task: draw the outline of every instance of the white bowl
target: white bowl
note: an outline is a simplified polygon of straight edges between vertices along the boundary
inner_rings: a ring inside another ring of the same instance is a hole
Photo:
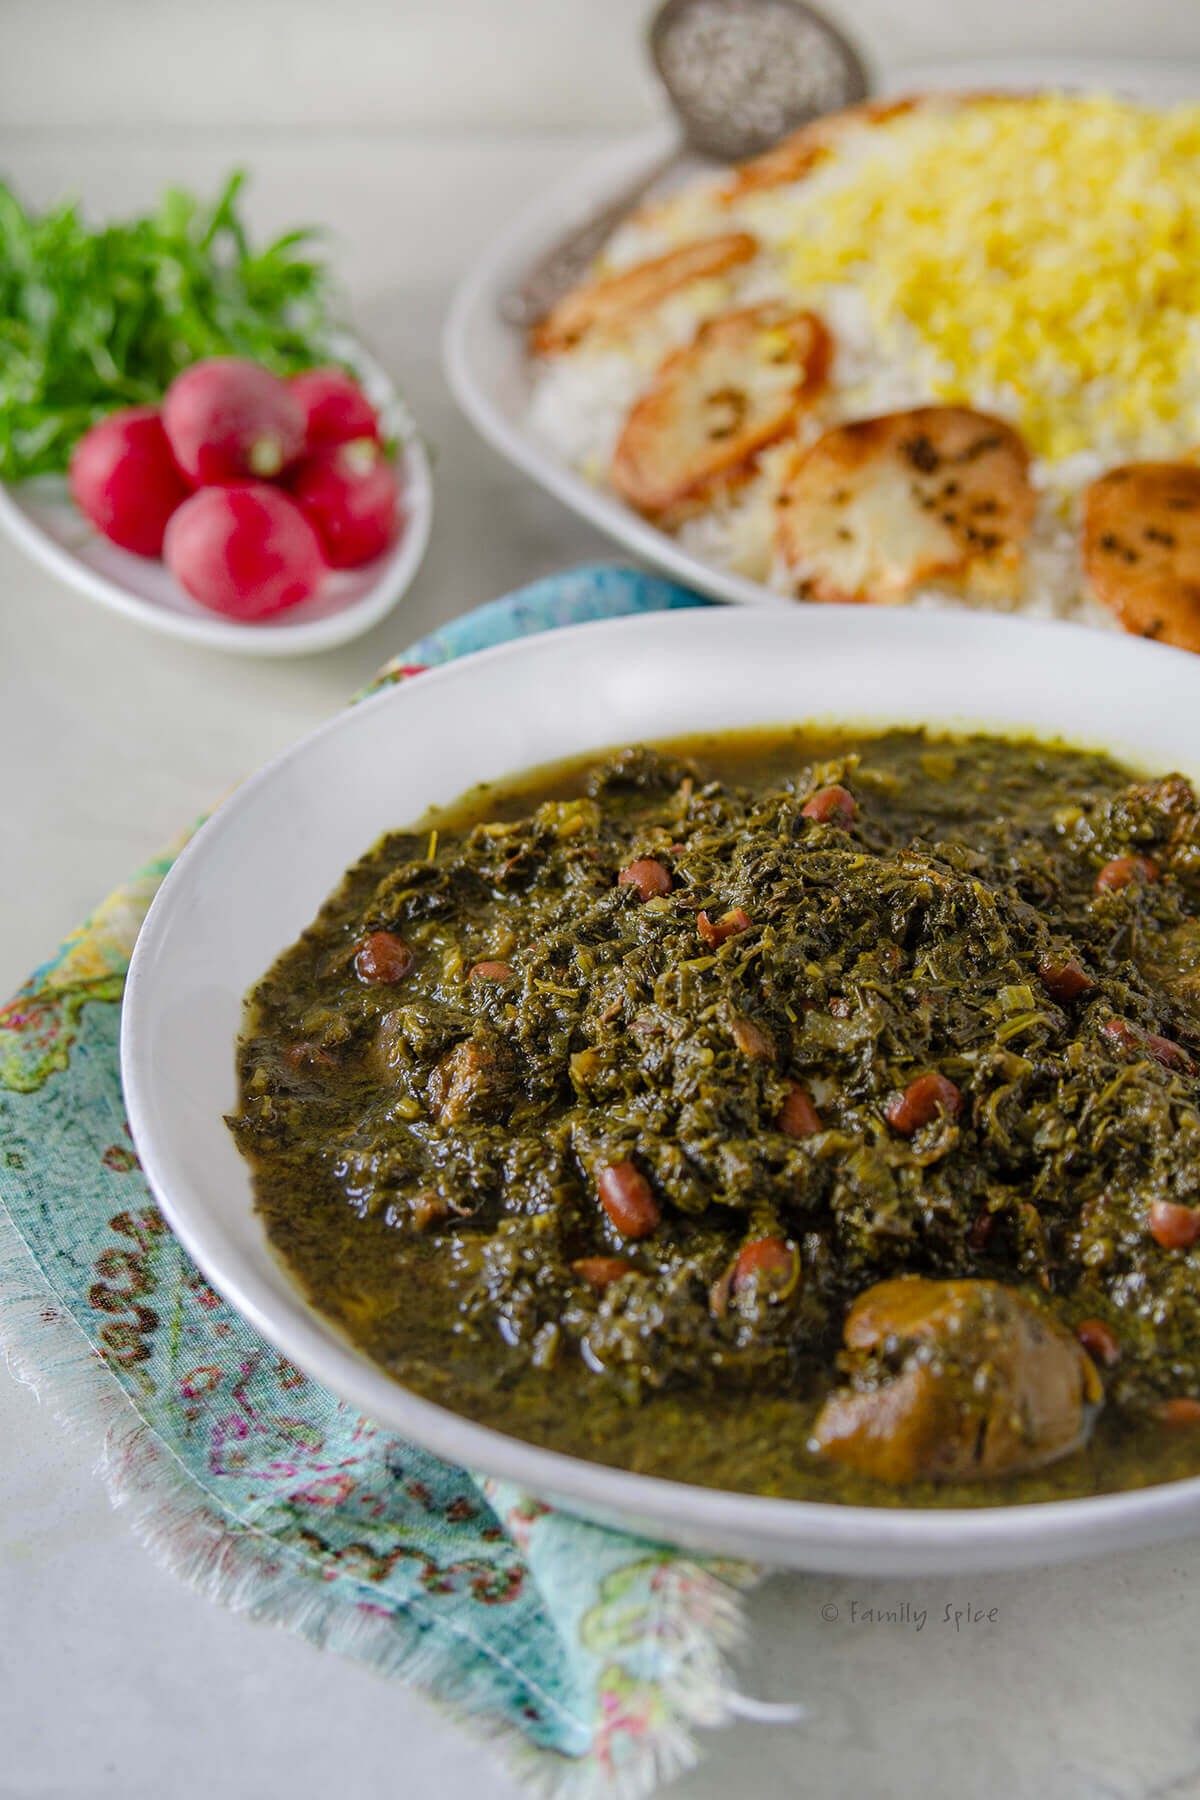
[[[579,1512],[694,1546],[814,1569],[892,1574],[1006,1568],[1167,1539],[1200,1528],[1200,1478],[1111,1496],[1007,1508],[928,1511],[843,1507],[718,1492],[605,1468],[525,1444],[420,1399],[363,1357],[309,1306],[272,1252],[253,1204],[249,1174],[222,1119],[236,1101],[234,1050],[244,993],[309,922],[346,867],[380,837],[479,782],[592,750],[683,733],[802,721],[996,728],[1106,747],[1144,766],[1200,776],[1200,658],[1071,626],[826,606],[774,612],[686,611],[563,629],[475,655],[383,692],[337,717],[266,767],[222,805],[169,873],[140,934],[125,993],[121,1059],[129,1116],[145,1172],[167,1219],[213,1284],[278,1350],[375,1420],[457,1463],[503,1476]]]
[[[673,128],[664,124],[608,147],[563,181],[538,196],[502,230],[463,279],[453,299],[442,340],[447,379],[460,406],[482,436],[508,460],[611,539],[687,586],[733,603],[784,607],[796,604],[788,595],[722,568],[685,550],[677,539],[646,521],[614,494],[588,482],[540,439],[528,423],[533,381],[524,333],[504,320],[504,297],[519,285],[537,259],[575,225],[612,201],[631,181],[663,159],[676,139]],[[890,93],[943,89],[1109,88],[1151,103],[1168,104],[1194,98],[1200,90],[1200,66],[1126,59],[1073,57],[1007,58],[912,65],[894,71],[885,86]],[[697,161],[683,175],[702,173],[706,166]]]
[[[225,651],[254,656],[287,656],[313,653],[349,641],[382,620],[409,587],[423,558],[431,529],[433,494],[429,461],[414,424],[387,374],[355,340],[343,339],[335,345],[336,354],[351,364],[390,436],[398,440],[397,471],[402,490],[403,528],[394,546],[359,569],[331,571],[312,600],[261,621],[239,622],[220,617],[187,595],[162,562],[125,551],[94,530],[72,502],[65,477],[44,477],[16,485],[0,485],[0,527],[36,561],[68,585],[102,605],[155,631]]]

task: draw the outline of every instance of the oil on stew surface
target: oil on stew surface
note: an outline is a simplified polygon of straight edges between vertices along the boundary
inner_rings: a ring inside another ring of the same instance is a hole
[[[474,793],[427,829],[392,833],[370,852],[248,999],[235,1129],[273,1242],[317,1305],[384,1367],[421,1394],[529,1441],[643,1472],[760,1493],[878,1504],[994,1504],[1142,1485],[1200,1471],[1200,806],[1184,778],[1140,779],[1102,755],[1036,743],[790,730],[634,749]]]

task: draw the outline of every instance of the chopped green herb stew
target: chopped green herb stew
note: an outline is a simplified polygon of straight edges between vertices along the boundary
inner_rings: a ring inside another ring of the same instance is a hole
[[[273,1243],[319,1309],[409,1388],[493,1427],[562,1451],[656,1475],[772,1495],[879,1504],[996,1504],[1134,1487],[1200,1472],[1200,804],[1182,776],[1143,781],[1104,756],[1034,743],[794,730],[637,748],[473,793],[425,830],[392,833],[368,853],[248,999],[235,1130]]]

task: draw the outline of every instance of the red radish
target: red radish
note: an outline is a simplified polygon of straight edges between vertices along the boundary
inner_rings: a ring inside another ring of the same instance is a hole
[[[305,414],[307,443],[310,449],[362,438],[379,438],[378,416],[359,385],[341,369],[329,367],[309,370],[291,378],[288,386]]]
[[[164,396],[162,417],[167,436],[180,467],[194,486],[225,485],[274,479],[303,453],[305,441],[304,411],[286,382],[259,365],[232,358],[216,358],[194,364],[175,379]]]
[[[149,407],[136,407],[116,413],[95,424],[76,445],[70,462],[70,488],[76,504],[98,531],[122,547],[144,557],[160,557],[167,520],[191,492],[172,456],[158,411]]]
[[[363,438],[322,449],[305,458],[289,478],[289,489],[319,534],[327,561],[335,568],[357,567],[385,551],[398,535],[400,520],[399,488],[396,475],[381,446],[372,439]]]
[[[317,535],[298,507],[280,490],[258,483],[236,487],[202,489],[191,496],[172,517],[165,539],[165,562],[172,573],[190,595],[209,609],[239,620],[256,620],[298,604],[316,594],[326,570]]]

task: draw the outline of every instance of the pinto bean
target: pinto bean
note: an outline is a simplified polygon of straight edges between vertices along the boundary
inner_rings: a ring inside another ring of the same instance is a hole
[[[470,969],[468,978],[471,983],[487,981],[505,984],[514,979],[514,971],[511,965],[503,961],[485,961],[474,964]]]
[[[1189,1249],[1200,1237],[1200,1209],[1168,1201],[1154,1201],[1150,1207],[1148,1228],[1151,1236],[1160,1247],[1171,1251]]]
[[[954,1120],[962,1113],[963,1097],[957,1086],[941,1073],[934,1071],[918,1077],[901,1093],[893,1094],[885,1108],[885,1116],[889,1125],[902,1136],[911,1136],[942,1113]]]
[[[746,930],[752,924],[749,916],[740,906],[727,911],[714,922],[705,910],[697,914],[697,928],[702,941],[711,948],[717,948],[729,938]]]
[[[780,1294],[791,1291],[799,1277],[799,1257],[795,1246],[776,1236],[765,1236],[744,1246],[734,1264],[731,1286],[734,1293],[742,1292],[753,1283]]]
[[[1096,1318],[1082,1320],[1076,1328],[1075,1336],[1096,1364],[1111,1368],[1120,1360],[1121,1348],[1117,1335],[1107,1323]]]
[[[669,893],[672,887],[672,877],[667,868],[655,858],[640,858],[633,861],[619,872],[616,885],[625,885],[634,887],[642,901]]]
[[[638,1240],[651,1234],[658,1228],[661,1217],[660,1207],[647,1180],[633,1162],[626,1160],[599,1170],[597,1185],[600,1203],[616,1229],[625,1237]]]
[[[624,1258],[609,1256],[596,1256],[578,1259],[570,1265],[573,1272],[594,1289],[601,1291],[636,1269],[635,1265]]]
[[[1158,1417],[1163,1424],[1172,1429],[1193,1428],[1200,1424],[1200,1400],[1186,1396],[1178,1396],[1165,1400],[1158,1408]]]
[[[388,984],[400,981],[409,973],[415,961],[415,953],[405,940],[397,934],[385,931],[378,931],[370,934],[360,941],[355,951],[354,966],[359,980],[365,984]]]
[[[1143,1045],[1149,1055],[1167,1069],[1189,1072],[1194,1071],[1194,1064],[1183,1048],[1173,1041],[1155,1033],[1145,1033],[1143,1039]]]
[[[1158,1034],[1142,1030],[1126,1020],[1115,1018],[1105,1021],[1101,1028],[1103,1035],[1119,1049],[1146,1055],[1168,1070],[1187,1072],[1195,1070],[1192,1060],[1178,1044]]]
[[[1119,1049],[1128,1050],[1140,1049],[1142,1044],[1141,1033],[1125,1019],[1113,1018],[1103,1022],[1101,1029],[1102,1035],[1111,1043]]]
[[[1043,984],[1053,999],[1061,1003],[1066,1003],[1091,990],[1096,984],[1075,958],[1056,959],[1048,957],[1039,964],[1038,973]]]
[[[1112,859],[1099,870],[1095,882],[1096,893],[1120,891],[1135,882],[1148,885],[1157,883],[1160,879],[1160,872],[1157,864],[1151,859],[1142,855],[1128,855]]]
[[[788,1092],[776,1118],[776,1129],[793,1138],[805,1138],[820,1132],[823,1128],[821,1117],[806,1089],[795,1081],[788,1083]]]
[[[802,816],[811,820],[848,827],[857,817],[857,802],[848,789],[841,785],[835,784],[820,789],[810,797],[801,810]]]
[[[778,1298],[784,1298],[792,1292],[800,1276],[799,1254],[794,1245],[776,1236],[768,1236],[747,1243],[713,1283],[709,1292],[709,1311],[718,1319],[726,1317],[732,1295],[754,1286]]]

